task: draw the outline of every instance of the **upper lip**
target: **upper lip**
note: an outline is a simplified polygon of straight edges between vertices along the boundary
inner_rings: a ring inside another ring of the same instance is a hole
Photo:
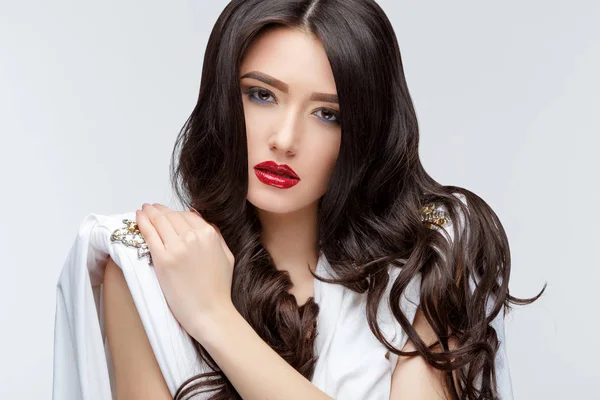
[[[270,161],[265,161],[258,164],[253,168],[268,170],[282,174],[288,175],[296,179],[300,179],[298,175],[294,172],[292,168],[285,164],[277,164],[276,162],[268,160]]]

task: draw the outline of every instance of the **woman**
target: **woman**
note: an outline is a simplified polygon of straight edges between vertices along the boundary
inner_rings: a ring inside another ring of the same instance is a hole
[[[509,295],[510,255],[506,235],[496,214],[481,198],[464,188],[440,185],[428,175],[419,161],[417,120],[404,77],[398,45],[390,23],[376,2],[361,0],[235,0],[228,4],[213,28],[206,51],[198,103],[179,135],[173,155],[173,184],[178,197],[191,211],[176,211],[157,204],[146,204],[134,214],[86,217],[60,281],[55,352],[55,398],[66,392],[67,361],[91,352],[76,339],[79,325],[85,326],[85,341],[97,351],[97,342],[108,342],[106,370],[94,359],[91,363],[117,398],[184,399],[193,394],[212,399],[306,398],[375,399],[512,399],[504,339],[503,317],[510,304],[528,304],[537,298],[521,300]],[[78,313],[69,293],[86,293],[87,286],[103,291],[94,297],[99,319],[89,319],[90,308]],[[90,381],[80,372],[77,391],[107,391],[107,385]],[[69,341],[60,334],[66,325],[70,331]],[[140,258],[130,257],[134,246]]]

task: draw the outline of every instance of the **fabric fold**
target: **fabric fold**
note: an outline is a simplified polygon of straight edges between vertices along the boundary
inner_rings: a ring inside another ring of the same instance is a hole
[[[102,304],[102,287],[106,263],[109,255],[122,270],[160,369],[172,395],[186,379],[201,373],[213,371],[198,357],[192,340],[172,314],[160,287],[154,268],[148,264],[148,258],[139,258],[137,249],[111,240],[110,236],[116,230],[125,226],[123,219],[135,220],[135,212],[110,215],[89,214],[83,220],[62,269],[57,285],[54,348],[53,400],[109,400],[114,398],[114,383],[110,351],[106,342]],[[369,328],[366,317],[366,295],[353,292],[340,285],[324,283],[314,279],[314,300],[319,306],[315,350],[318,357],[312,382],[331,397],[347,400],[389,400],[391,378],[397,359],[375,337]],[[505,347],[503,318],[500,313],[493,323],[501,341],[501,348],[498,354],[498,380],[502,399],[513,399]],[[379,310],[378,318],[385,336],[400,349],[408,337],[382,301]],[[419,301],[420,276],[416,275],[402,297],[401,307],[412,323]],[[316,271],[319,276],[331,277],[331,266],[321,251]],[[386,303],[396,271],[390,270],[391,280],[383,299]],[[197,399],[208,398],[210,393],[197,395]]]
[[[135,212],[108,216],[93,214],[87,215],[80,226],[74,243],[69,252],[58,281],[55,320],[53,390],[53,399],[61,400],[82,399],[112,399],[114,390],[110,352],[106,342],[102,305],[102,285],[106,263],[109,255],[122,270],[161,371],[172,395],[187,378],[199,373],[210,371],[208,366],[200,363],[191,339],[173,316],[163,295],[153,267],[148,264],[147,258],[138,259],[136,249],[110,240],[111,233],[124,225],[123,219],[135,220]]]

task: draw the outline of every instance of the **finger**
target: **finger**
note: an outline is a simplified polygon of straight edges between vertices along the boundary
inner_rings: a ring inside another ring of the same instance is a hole
[[[215,226],[214,225],[205,220],[201,214],[194,208],[193,207],[189,207],[190,211],[185,213],[185,216],[188,221],[192,227],[197,228],[201,228],[206,227],[207,224],[211,225]]]
[[[171,209],[161,204],[157,203],[153,203],[152,205],[169,218],[173,227],[179,236],[186,232],[192,229],[192,227],[187,220],[183,217],[182,212]]]
[[[177,233],[168,217],[162,212],[152,205],[144,204],[143,206],[143,210],[147,214],[150,221],[154,226],[163,243],[164,247],[166,248],[173,244],[177,243],[180,239]]]
[[[168,207],[159,203],[152,203],[151,205],[158,209],[159,210],[163,212],[169,211],[173,211],[175,212],[177,210],[172,210]]]
[[[147,215],[144,211],[140,210],[136,212],[136,222],[141,234],[145,242],[148,246],[150,253],[157,256],[165,250],[163,242],[158,233],[149,219]]]
[[[174,211],[166,214],[173,226],[178,235],[182,236],[181,235],[193,229],[192,225],[188,221],[183,212],[178,212]]]
[[[215,229],[218,234],[219,239],[220,237],[220,242],[223,250],[231,261],[234,260],[234,257],[226,242],[223,237],[223,236],[220,231],[220,230],[216,224],[209,222],[203,219],[199,212],[194,208],[189,206],[190,212],[189,214],[188,212],[189,218],[196,220],[198,219],[192,214],[196,214],[205,224],[209,224],[210,225]]]

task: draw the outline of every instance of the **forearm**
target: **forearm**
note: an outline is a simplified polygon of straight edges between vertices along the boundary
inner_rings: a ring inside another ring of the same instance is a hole
[[[230,311],[221,313],[209,321],[202,321],[202,325],[192,335],[209,353],[227,377],[244,400],[273,400],[331,399],[328,395],[319,389],[292,367],[271,348],[233,307]]]

